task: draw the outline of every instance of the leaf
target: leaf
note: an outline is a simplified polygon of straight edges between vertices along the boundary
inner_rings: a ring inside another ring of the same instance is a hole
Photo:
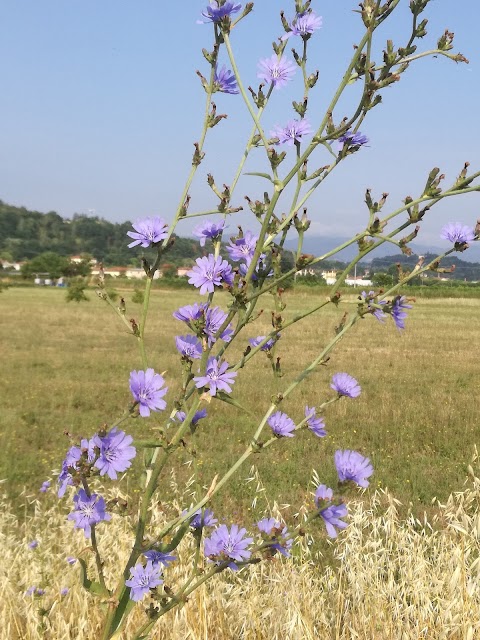
[[[88,578],[87,571],[87,567],[86,562],[81,558],[77,558],[81,568],[80,575],[82,586],[88,591],[94,595],[104,597],[109,597],[110,593],[99,583],[93,581]]]
[[[267,173],[255,172],[247,172],[243,175],[247,175],[261,177],[266,179],[273,183],[274,181],[272,177],[268,174]]]
[[[165,545],[160,546],[163,553],[169,553],[177,548],[183,538],[189,529],[190,525],[189,519],[182,524],[182,525],[178,530],[170,543]]]
[[[119,638],[125,626],[129,614],[136,604],[136,602],[130,599],[130,590],[124,585],[123,591],[120,597],[119,603],[114,616],[110,630],[110,631],[115,633],[111,636],[111,640],[115,638]]]
[[[235,407],[248,414],[252,415],[251,411],[247,409],[243,406],[237,401],[227,394],[221,391],[218,391],[214,398],[231,405]]]

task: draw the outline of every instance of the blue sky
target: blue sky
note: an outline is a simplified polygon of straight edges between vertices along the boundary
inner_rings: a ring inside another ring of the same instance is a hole
[[[194,70],[209,71],[201,47],[211,48],[211,27],[195,23],[207,1],[190,0],[173,4],[150,0],[6,0],[0,4],[1,37],[0,42],[0,198],[7,202],[42,211],[54,210],[69,218],[74,212],[95,214],[116,222],[155,214],[170,219],[176,207],[191,160],[193,142],[199,137],[205,96]],[[342,236],[360,229],[365,221],[364,192],[368,186],[378,195],[387,190],[393,208],[407,195],[419,193],[431,168],[439,165],[452,181],[465,160],[480,168],[480,129],[478,122],[480,87],[478,32],[478,0],[433,0],[425,14],[429,19],[429,35],[421,42],[419,50],[429,49],[446,27],[456,33],[456,47],[470,59],[470,65],[458,65],[446,59],[425,59],[412,66],[400,83],[383,92],[384,104],[373,110],[361,129],[370,139],[370,146],[345,162],[313,199],[309,211],[315,234]],[[356,0],[313,0],[312,7],[323,17],[324,25],[311,41],[310,68],[320,70],[320,80],[311,96],[311,120],[319,119],[349,61],[353,44],[363,36]],[[210,132],[206,148],[207,156],[192,190],[191,212],[209,209],[216,199],[205,185],[206,172],[212,171],[218,184],[231,182],[250,123],[240,96],[215,95],[219,113],[227,113],[229,119]],[[293,18],[294,0],[257,0],[254,11],[231,36],[245,83],[257,84],[257,60],[271,55],[271,44],[282,32],[278,17],[280,8]],[[441,204],[424,225],[424,241],[437,241],[439,228],[450,219],[473,224],[479,213],[479,196],[475,194]],[[264,119],[267,130],[292,118],[291,100],[303,97],[299,74],[289,87],[275,93]],[[374,57],[378,62],[387,37],[399,44],[407,41],[410,19],[407,0],[401,0],[397,16],[378,33]],[[242,204],[244,194],[256,200],[265,188],[259,179],[243,177],[234,203]],[[335,117],[337,121],[348,114],[357,89],[352,86]],[[265,168],[261,149],[249,160],[248,172]],[[186,236],[193,226],[187,222],[177,232]],[[231,222],[247,225],[248,214]]]

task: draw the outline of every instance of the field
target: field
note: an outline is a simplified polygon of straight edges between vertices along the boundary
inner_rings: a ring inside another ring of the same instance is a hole
[[[371,457],[375,470],[371,488],[387,487],[403,502],[428,506],[433,498],[445,499],[452,490],[461,489],[469,459],[480,432],[477,403],[480,368],[478,357],[478,323],[480,299],[458,300],[418,300],[409,314],[406,331],[400,333],[390,321],[384,326],[369,317],[357,324],[332,355],[330,362],[310,376],[282,408],[296,421],[302,418],[304,405],[317,405],[333,395],[328,385],[333,372],[346,371],[358,379],[364,392],[357,400],[345,399],[327,408],[325,415],[328,437],[322,440],[303,432],[293,439],[283,440],[253,459],[263,482],[279,503],[296,504],[308,490],[313,468],[324,482],[332,484],[335,476],[331,454],[338,448],[354,448]],[[131,400],[128,383],[130,369],[141,368],[137,344],[109,308],[91,292],[88,304],[65,303],[65,292],[56,289],[9,289],[0,296],[3,373],[0,380],[1,424],[0,478],[5,478],[7,491],[14,498],[25,488],[32,493],[59,467],[70,442],[63,431],[87,438],[101,426],[121,415]],[[285,377],[274,379],[266,356],[261,353],[240,374],[234,389],[240,404],[250,406],[260,418],[272,395],[282,390],[332,333],[344,310],[331,307],[286,330],[278,348]],[[254,417],[220,403],[213,403],[196,440],[203,483],[208,485],[216,471],[223,471],[244,448],[256,425]],[[147,328],[150,364],[164,375],[173,390],[180,363],[172,341],[176,333],[185,333],[183,324],[172,318],[174,309],[194,301],[194,295],[185,291],[155,290]],[[219,500],[235,503],[237,509],[248,502],[252,489],[243,482],[248,474],[248,464]],[[312,306],[318,299],[312,291],[287,295],[286,319]],[[148,421],[130,420],[124,428],[135,437],[145,438],[166,419],[158,413]],[[243,340],[240,348],[245,348],[248,337],[268,332],[268,307]],[[127,316],[138,317],[140,308],[127,300]],[[232,362],[242,349],[231,349],[228,358]]]
[[[305,506],[311,509],[312,469],[325,484],[336,485],[332,454],[338,448],[354,448],[371,457],[375,470],[369,490],[350,494],[350,523],[335,547],[327,547],[320,521],[311,529],[318,545],[308,546],[306,539],[296,547],[293,559],[263,563],[244,573],[226,573],[199,590],[179,613],[164,618],[152,638],[179,640],[293,640],[310,639],[415,640],[419,638],[473,640],[480,631],[479,513],[480,491],[478,459],[474,465],[475,475],[463,492],[467,468],[479,437],[478,410],[478,299],[419,299],[411,310],[403,333],[368,316],[342,341],[326,366],[319,368],[282,407],[296,422],[303,417],[304,405],[316,405],[333,396],[329,386],[332,373],[345,370],[359,380],[363,392],[357,400],[343,399],[325,410],[328,437],[320,440],[308,432],[283,440],[249,460],[231,484],[214,499],[213,509],[222,520],[241,522],[248,528],[266,512],[277,513],[275,501],[287,523]],[[66,565],[67,555],[87,554],[83,535],[72,535],[71,523],[65,520],[69,501],[38,493],[41,483],[58,470],[70,441],[64,432],[84,438],[122,414],[131,401],[128,385],[129,370],[141,367],[138,346],[105,303],[90,292],[88,304],[65,303],[65,290],[9,288],[0,295],[2,360],[0,432],[0,474],[7,497],[0,505],[0,533],[4,563],[0,571],[0,640],[92,640],[98,637],[102,618],[78,585],[78,568]],[[264,353],[239,374],[234,390],[235,399],[252,409],[254,416],[214,401],[208,407],[209,415],[195,437],[201,486],[208,487],[215,473],[225,471],[243,450],[272,395],[281,391],[331,336],[344,311],[342,304],[285,331],[279,346],[284,378],[274,378]],[[174,334],[185,333],[183,325],[171,317],[176,308],[194,301],[194,295],[187,291],[155,290],[147,328],[150,362],[175,391],[179,359],[173,347]],[[134,508],[132,502],[124,519],[116,515],[101,531],[100,546],[106,554],[106,574],[109,582],[127,555]],[[153,515],[158,527],[166,517],[162,503],[173,497],[179,509],[191,501],[183,482],[192,474],[189,464],[180,464],[175,474],[164,473]],[[166,412],[147,420],[131,419],[121,427],[139,439],[150,437],[165,420]],[[287,294],[286,319],[319,303],[315,290]],[[265,300],[265,313],[253,324],[241,345],[226,352],[232,363],[246,346],[247,338],[267,332],[270,308]],[[107,495],[136,495],[140,461]],[[173,587],[184,579],[181,563],[175,563],[167,578]],[[133,292],[126,292],[128,317],[138,317],[140,308],[129,301]],[[47,590],[39,600],[24,594],[33,584]],[[179,463],[189,463],[192,451],[187,447],[178,451]],[[178,551],[185,564],[191,552],[183,542]],[[32,552],[27,543],[38,539],[39,547]],[[343,306],[351,312],[352,295]],[[327,558],[341,570],[331,571]],[[39,618],[39,605],[49,614]],[[143,616],[139,607],[133,621]],[[447,506],[431,503],[435,497]],[[121,640],[132,638],[128,629]]]

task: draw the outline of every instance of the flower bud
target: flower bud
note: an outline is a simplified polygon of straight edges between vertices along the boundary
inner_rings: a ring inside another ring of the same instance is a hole
[[[207,93],[210,93],[210,87],[208,82],[205,77],[201,74],[199,70],[197,70],[196,73],[199,77],[201,81],[201,83],[204,89]]]
[[[200,151],[199,143],[194,143],[195,150],[193,156],[192,161],[192,165],[197,166],[199,166],[205,156],[205,153]]]
[[[308,88],[313,88],[316,84],[318,80],[319,76],[319,72],[318,70],[314,73],[310,74],[308,78],[307,79],[307,84]]]
[[[292,54],[297,65],[301,67],[303,63],[302,59],[296,51],[295,49],[292,49]]]
[[[307,210],[305,209],[304,208],[303,213],[301,218],[298,217],[298,214],[295,214],[294,219],[294,223],[296,230],[300,232],[304,232],[308,230],[311,224],[311,222],[307,217]]]
[[[294,101],[293,100],[292,105],[295,111],[303,118],[305,114],[307,109],[308,99],[306,96],[301,104]]]
[[[275,149],[271,148],[270,147],[267,151],[267,152],[272,168],[274,168],[278,167],[285,158],[286,156],[286,152],[284,151],[279,154],[277,153]]]
[[[442,190],[439,186],[440,182],[445,178],[445,174],[440,174],[440,168],[434,168],[429,174],[424,191],[422,195],[430,197],[435,197],[440,194]]]
[[[224,114],[216,115],[216,104],[212,102],[212,109],[207,119],[207,125],[210,129],[211,128],[215,127],[222,119],[226,119],[228,115]]]
[[[180,211],[179,217],[181,218],[186,216],[187,214],[188,208],[191,198],[191,196],[187,194],[187,195],[181,208]]]
[[[202,52],[205,58],[210,65],[214,66],[216,63],[218,55],[218,45],[215,45],[215,46],[212,52],[210,53],[204,48],[203,47]]]
[[[393,46],[393,40],[387,40],[387,46],[383,53],[383,59],[385,64],[389,66],[394,65],[397,59],[397,54]]]
[[[399,47],[398,51],[398,55],[402,58],[412,55],[417,50],[417,46],[415,45],[411,45],[408,47]]]
[[[410,5],[410,9],[412,13],[416,16],[417,16],[424,11],[427,5],[430,0],[411,0]]]
[[[426,28],[428,21],[429,20],[425,19],[418,25],[417,26],[415,32],[415,36],[416,38],[420,38],[424,37],[427,33]]]
[[[285,16],[283,9],[280,13],[281,22],[284,29],[287,33],[291,31],[290,25],[285,17]]]
[[[454,33],[449,31],[447,29],[437,42],[437,48],[442,51],[447,51],[453,48]]]

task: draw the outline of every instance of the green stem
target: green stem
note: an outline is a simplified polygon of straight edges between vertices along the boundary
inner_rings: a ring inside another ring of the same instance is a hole
[[[230,41],[228,33],[223,33],[224,41],[233,71],[235,75],[238,87],[247,108],[255,124],[255,126],[261,138],[266,151],[268,147],[268,142],[262,127],[259,121],[258,116],[255,112],[251,104],[242,82]]]
[[[148,365],[145,344],[145,329],[146,323],[149,307],[150,297],[153,279],[153,273],[152,276],[147,278],[144,296],[141,319],[140,323],[138,340],[141,354],[142,362],[144,369],[147,369]]]
[[[106,593],[108,593],[108,590],[106,586],[103,570],[103,565],[98,547],[96,538],[95,525],[91,525],[91,539],[92,547],[94,552],[96,565],[100,584]],[[82,477],[82,483],[86,494],[90,499],[91,493],[86,479]]]
[[[193,162],[179,201],[175,215],[166,237],[163,242],[163,247],[166,247],[172,235],[181,216],[184,204],[194,177],[199,165]],[[198,144],[198,149],[199,153],[202,153],[206,137],[209,127],[208,123],[209,119],[210,109],[212,101],[212,94],[215,75],[215,65],[212,65],[207,93],[205,112],[204,117],[201,135]]]

